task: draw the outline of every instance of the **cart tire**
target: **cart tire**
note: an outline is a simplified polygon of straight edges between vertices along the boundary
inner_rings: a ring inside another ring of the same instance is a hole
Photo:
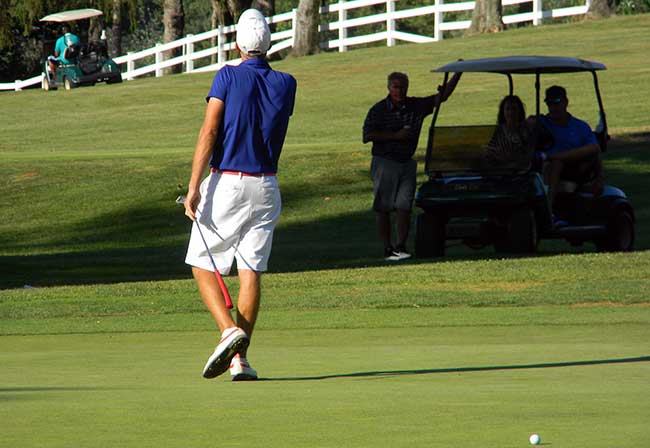
[[[418,215],[416,219],[416,240],[415,247],[416,257],[420,258],[443,257],[445,254],[446,235],[445,234],[445,219],[430,213],[425,212]]]
[[[604,237],[595,241],[596,246],[600,251],[623,252],[633,251],[635,238],[635,228],[634,221],[631,215],[627,210],[619,209],[609,221],[607,225],[607,235]]]

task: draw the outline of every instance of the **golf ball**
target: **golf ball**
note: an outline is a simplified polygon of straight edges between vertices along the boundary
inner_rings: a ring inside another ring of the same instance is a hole
[[[531,445],[536,445],[540,444],[541,441],[541,437],[537,434],[532,434],[529,438],[529,440]]]

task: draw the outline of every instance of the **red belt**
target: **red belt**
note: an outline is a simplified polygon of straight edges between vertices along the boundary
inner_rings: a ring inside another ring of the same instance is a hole
[[[276,173],[249,173],[237,171],[222,170],[218,170],[214,168],[212,168],[209,170],[213,173],[217,173],[230,175],[234,175],[246,177],[257,177],[272,176],[276,176]]]

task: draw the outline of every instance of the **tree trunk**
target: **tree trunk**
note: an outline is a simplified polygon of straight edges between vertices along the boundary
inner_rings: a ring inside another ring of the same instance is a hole
[[[252,4],[252,0],[225,0],[226,6],[228,11],[232,18],[234,24],[238,20],[242,12],[250,8]]]
[[[113,0],[112,5],[112,21],[110,45],[110,53],[112,57],[116,57],[122,55],[122,32],[123,26],[122,22],[123,16],[123,11],[122,0]]]
[[[88,41],[93,42],[99,41],[101,33],[101,24],[98,18],[92,18],[89,21]]]
[[[163,37],[163,43],[171,42],[182,38],[184,31],[184,12],[182,0],[164,0],[163,9],[163,24],[164,28]],[[164,53],[164,60],[171,59],[182,55],[182,47],[177,47]],[[182,73],[182,64],[178,64],[164,69],[164,74],[177,73]]]
[[[609,18],[613,14],[613,10],[608,0],[592,0],[590,7],[586,15],[586,19],[600,19]]]
[[[500,0],[476,0],[476,4],[472,14],[472,19],[470,27],[466,31],[465,35],[469,35],[498,32],[503,31],[504,27],[502,19],[502,6]]]
[[[297,12],[297,23],[294,23],[295,35],[292,54],[295,56],[303,56],[318,53],[320,49],[320,42],[318,28],[320,20],[319,8],[320,4],[320,0],[300,0]]]
[[[265,17],[270,17],[275,15],[275,0],[254,0],[250,6],[254,8],[260,10]],[[271,24],[270,27],[272,32],[274,32],[275,25]]]

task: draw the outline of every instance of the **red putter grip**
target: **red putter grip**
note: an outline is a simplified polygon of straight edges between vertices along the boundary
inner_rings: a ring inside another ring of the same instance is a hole
[[[232,309],[233,307],[232,301],[226,286],[218,270],[215,270],[215,274],[219,285],[221,290],[224,297],[225,302],[226,306],[228,309]]]

